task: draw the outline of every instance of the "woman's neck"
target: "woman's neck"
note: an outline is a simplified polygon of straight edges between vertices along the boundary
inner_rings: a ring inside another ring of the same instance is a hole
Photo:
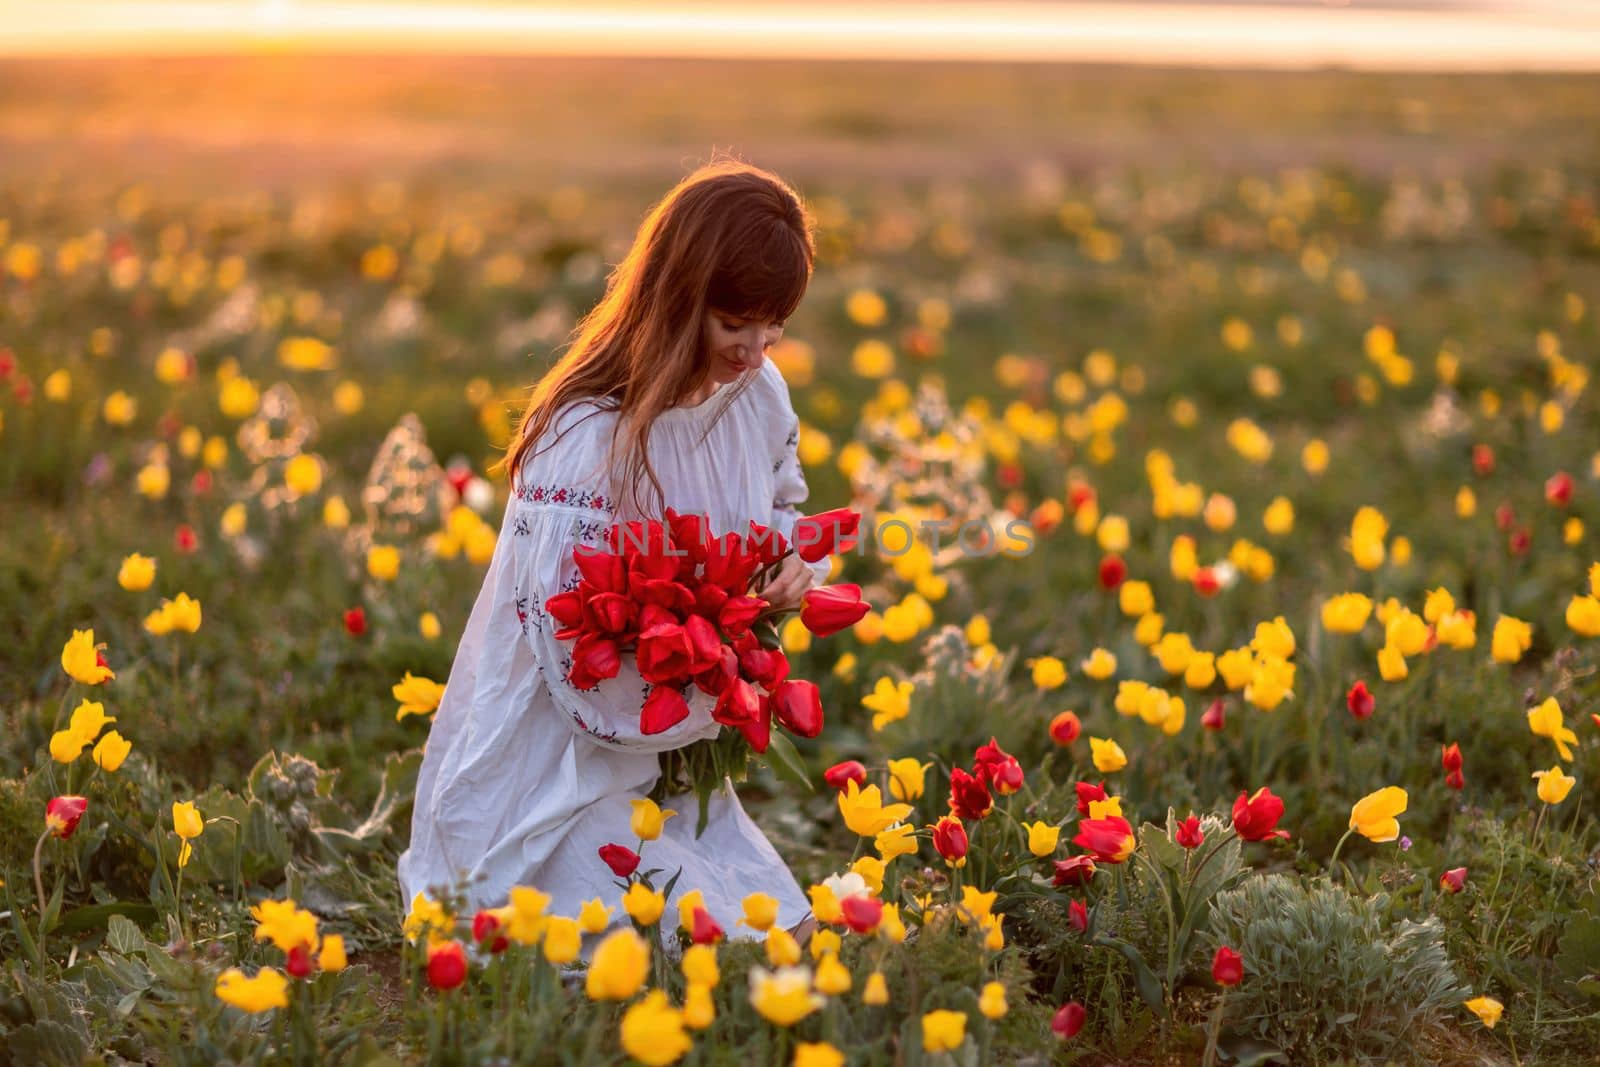
[[[719,387],[708,375],[688,395],[680,406],[687,407],[697,406],[712,396]]]

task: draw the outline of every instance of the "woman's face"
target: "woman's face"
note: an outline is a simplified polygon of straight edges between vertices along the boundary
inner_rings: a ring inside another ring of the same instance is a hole
[[[784,322],[751,318],[708,308],[703,321],[704,344],[709,356],[709,380],[718,386],[731,382],[747,371],[759,369],[768,349],[781,338]]]

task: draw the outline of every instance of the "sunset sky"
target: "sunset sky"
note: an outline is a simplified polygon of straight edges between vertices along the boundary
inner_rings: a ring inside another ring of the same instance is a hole
[[[303,48],[539,54],[672,55],[753,57],[962,58],[1307,66],[1333,63],[1359,67],[1600,69],[1600,4],[1586,0],[1114,0],[860,0],[663,3],[620,2],[548,3],[487,0],[57,0],[0,0],[0,53],[281,51]]]

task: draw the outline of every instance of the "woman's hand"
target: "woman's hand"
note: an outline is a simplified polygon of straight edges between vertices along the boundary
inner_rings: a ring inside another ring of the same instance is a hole
[[[769,610],[783,611],[800,607],[803,595],[816,584],[815,573],[798,555],[791,553],[780,562],[778,569],[766,585],[755,590],[755,594],[768,601]]]

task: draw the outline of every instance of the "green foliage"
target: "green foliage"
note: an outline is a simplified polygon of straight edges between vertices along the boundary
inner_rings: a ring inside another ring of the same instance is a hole
[[[1420,921],[1387,919],[1387,896],[1359,897],[1326,882],[1307,887],[1284,875],[1264,875],[1217,895],[1210,925],[1217,943],[1233,948],[1244,959],[1245,981],[1226,995],[1226,1020],[1234,1030],[1268,1041],[1295,1062],[1327,1062],[1344,1056],[1397,1055],[1456,1010],[1471,993],[1459,980],[1446,952],[1443,925],[1433,917]]]

